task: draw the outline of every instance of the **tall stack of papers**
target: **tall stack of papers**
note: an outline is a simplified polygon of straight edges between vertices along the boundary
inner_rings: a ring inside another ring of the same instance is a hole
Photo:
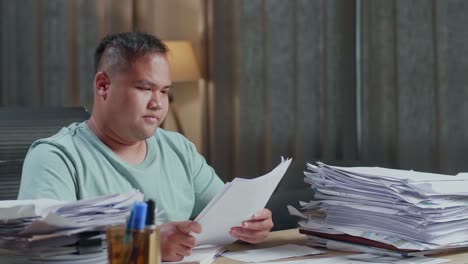
[[[357,167],[349,168],[330,166],[320,162],[316,165],[308,164],[305,173],[305,181],[311,185],[314,192],[314,200],[307,203],[301,202],[303,210],[311,211],[311,214],[304,215],[289,207],[291,214],[302,216],[305,220],[300,222],[301,232],[312,236],[312,243],[316,245],[335,245],[335,248],[351,248],[357,244],[362,244],[391,251],[408,252],[428,254],[456,248],[468,247],[468,174],[462,173],[454,176],[374,167]]]
[[[60,201],[43,199],[35,200],[0,201],[0,263],[107,263],[107,253],[105,249],[105,228],[110,225],[119,224],[124,224],[133,204],[143,199],[143,195],[135,190],[125,194],[118,194],[68,203]]]

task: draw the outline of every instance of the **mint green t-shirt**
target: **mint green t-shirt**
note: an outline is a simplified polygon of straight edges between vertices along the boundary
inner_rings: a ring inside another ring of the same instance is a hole
[[[223,183],[201,155],[197,151],[194,145],[180,134],[158,128],[154,136],[147,139],[147,153],[143,163],[136,165],[132,165],[123,161],[104,144],[97,137],[88,127],[86,122],[74,123],[67,127],[62,128],[58,133],[48,138],[35,141],[30,148],[24,162],[20,189],[18,199],[26,199],[47,198],[71,201],[105,195],[127,192],[134,188],[140,190],[144,195],[146,199],[151,198],[155,200],[159,209],[165,210],[160,221],[181,221],[197,215],[223,186]]]

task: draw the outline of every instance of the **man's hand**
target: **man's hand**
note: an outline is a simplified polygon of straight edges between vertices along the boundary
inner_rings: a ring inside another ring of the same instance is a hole
[[[192,248],[196,246],[196,239],[189,234],[192,232],[197,233],[201,233],[201,227],[198,223],[191,221],[185,221],[181,222],[171,222],[160,225],[160,231],[159,236],[161,244],[161,252],[163,261],[181,261],[185,256],[189,256],[192,252]]]
[[[243,222],[241,227],[235,227],[231,228],[230,232],[231,236],[243,241],[251,243],[259,243],[264,241],[267,237],[269,233],[273,226],[272,215],[271,211],[265,208],[252,215],[254,216],[251,219]]]

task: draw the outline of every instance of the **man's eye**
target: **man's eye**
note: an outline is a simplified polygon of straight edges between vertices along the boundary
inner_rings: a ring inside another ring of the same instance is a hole
[[[136,88],[142,90],[146,91],[150,91],[152,89],[145,87],[138,87]]]

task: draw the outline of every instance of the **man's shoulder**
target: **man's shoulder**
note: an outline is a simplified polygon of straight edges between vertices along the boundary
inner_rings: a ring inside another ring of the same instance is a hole
[[[37,139],[37,140],[32,143],[31,148],[32,149],[42,144],[53,145],[53,146],[61,148],[73,145],[74,137],[76,137],[78,130],[82,128],[85,124],[85,122],[81,122],[81,123],[76,122],[69,125],[65,127],[63,127],[56,133],[46,138]]]

